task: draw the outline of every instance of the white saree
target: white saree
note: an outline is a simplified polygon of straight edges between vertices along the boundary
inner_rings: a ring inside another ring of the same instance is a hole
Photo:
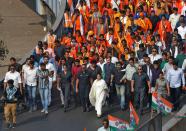
[[[89,95],[90,102],[94,107],[95,105],[95,110],[97,111],[97,115],[101,115],[102,113],[102,105],[104,105],[107,94],[108,94],[106,90],[108,90],[108,88],[105,81],[102,79],[100,80],[96,80],[94,81]]]

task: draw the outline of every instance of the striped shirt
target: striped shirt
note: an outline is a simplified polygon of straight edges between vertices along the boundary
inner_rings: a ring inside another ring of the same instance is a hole
[[[49,86],[49,72],[46,68],[45,70],[39,70],[37,71],[38,83],[38,87],[41,88],[48,88]]]

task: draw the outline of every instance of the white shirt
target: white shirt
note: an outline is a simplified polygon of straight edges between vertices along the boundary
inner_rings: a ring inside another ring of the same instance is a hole
[[[184,59],[182,66],[182,70],[185,70],[186,66],[186,59]]]
[[[147,67],[147,74],[149,78],[150,82],[152,82],[152,72],[150,68],[150,65],[146,65]]]
[[[126,21],[124,17],[122,15],[120,18],[120,22],[121,21],[123,25],[125,25],[125,21]]]
[[[103,71],[104,64],[106,63],[105,60],[102,64],[99,62],[96,64],[101,67],[102,73]]]
[[[167,79],[170,84],[171,89],[172,88],[176,88],[181,87],[181,83],[183,85],[185,85],[185,81],[184,74],[182,70],[183,69],[178,68],[177,70],[173,69],[170,69],[167,74]]]
[[[118,63],[118,58],[116,57],[112,57],[111,60],[111,62],[115,64],[117,61]]]
[[[30,68],[29,65],[25,64],[22,66],[23,78],[23,82],[24,86],[26,82],[25,79],[25,74],[26,70],[28,70]]]
[[[185,39],[186,30],[186,26],[182,27],[183,26],[180,26],[176,29],[178,29],[178,34],[180,34],[182,39]]]
[[[163,66],[165,67],[161,70],[164,72],[165,76],[166,80],[167,78],[167,76],[168,70],[173,69],[173,65],[172,65],[168,63],[167,63]]]
[[[30,69],[29,67],[29,69],[25,71],[25,80],[27,85],[32,86],[36,86],[37,85],[37,81],[36,77],[37,73],[37,68]]]
[[[111,59],[111,63],[115,64],[115,63],[119,61],[118,58],[113,56]],[[103,60],[106,61],[106,59]]]
[[[186,6],[184,5],[182,9],[181,15],[184,15],[185,17]]]
[[[52,63],[48,63],[47,65],[46,63],[46,69],[48,69],[50,71],[55,71],[54,65]]]
[[[176,25],[179,20],[180,15],[178,14],[174,14],[174,13],[170,15],[169,20],[171,24],[172,29],[174,30],[176,26]]]
[[[30,66],[26,64],[25,63],[22,67],[22,72],[25,72],[28,68],[29,70]]]
[[[97,131],[110,131],[110,128],[105,129],[104,127],[100,127]]]
[[[153,62],[162,58],[162,56],[158,54],[157,53],[154,57],[151,53],[149,56],[152,64],[153,64]]]
[[[122,79],[126,78],[128,80],[132,80],[132,78],[133,74],[137,71],[137,67],[135,66],[136,65],[132,66],[129,64],[128,64],[125,70],[126,71],[125,74]]]
[[[51,63],[47,63],[46,65],[46,69],[50,70],[49,71],[49,72],[53,71],[56,72],[54,65]],[[40,69],[41,69],[40,65],[39,68]]]
[[[19,83],[22,83],[20,75],[20,73],[16,71],[13,73],[10,71],[6,73],[5,77],[4,82],[9,82],[7,81],[11,79],[14,80],[14,86],[17,88],[19,88]]]
[[[55,57],[55,55],[53,49],[49,48],[45,49],[44,48],[44,53],[47,52],[48,52],[50,57]]]

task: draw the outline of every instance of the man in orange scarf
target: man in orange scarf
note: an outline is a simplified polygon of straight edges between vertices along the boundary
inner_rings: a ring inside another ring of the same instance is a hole
[[[118,36],[118,32],[121,31],[123,31],[123,27],[121,22],[119,18],[120,17],[116,17],[115,19],[114,26],[114,37],[116,38]]]
[[[63,45],[70,47],[71,46],[71,42],[72,32],[68,32],[68,34],[66,36],[62,37],[61,42],[61,44],[65,44]]]
[[[101,18],[101,13],[99,12],[97,3],[94,3],[94,11],[92,15],[91,23],[92,29],[94,33],[95,36],[98,37],[98,33],[97,28],[99,21],[100,16]]]
[[[99,22],[97,26],[97,32],[98,36],[101,34],[105,34],[107,31],[107,27],[104,23],[104,21],[102,17],[100,17],[99,20]]]
[[[68,33],[69,31],[72,32],[73,26],[71,15],[70,10],[68,9],[66,9],[64,13],[64,29],[65,33]]]
[[[86,40],[84,40],[84,36],[82,36],[80,30],[78,30],[77,29],[76,34],[75,36],[77,43],[82,43]]]
[[[158,34],[160,34],[161,40],[164,41],[165,41],[167,33],[171,33],[172,29],[171,27],[171,23],[166,19],[165,15],[162,15],[162,19],[161,20],[157,25],[156,30],[158,30]]]
[[[72,17],[72,21],[74,25],[73,24],[74,30],[73,31],[75,36],[75,31],[78,30],[80,30],[82,36],[83,34],[84,36],[84,20],[82,14],[79,13],[81,12],[77,9],[76,8]]]
[[[141,27],[144,32],[145,32],[149,29],[152,29],[152,24],[150,20],[146,17],[144,17],[144,13],[142,12],[140,12],[140,18],[138,18],[135,22],[135,24]]]
[[[56,38],[56,36],[53,31],[54,30],[50,30],[48,35],[46,36],[45,40],[48,44],[48,47],[54,49]]]

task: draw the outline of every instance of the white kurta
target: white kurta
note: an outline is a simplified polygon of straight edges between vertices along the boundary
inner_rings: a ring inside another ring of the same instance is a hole
[[[101,80],[96,80],[94,81],[89,95],[90,102],[94,107],[95,105],[95,110],[97,111],[97,115],[101,115],[102,113],[102,105],[104,104],[107,94],[108,93],[104,90],[108,90],[108,88],[105,81],[103,79]]]

